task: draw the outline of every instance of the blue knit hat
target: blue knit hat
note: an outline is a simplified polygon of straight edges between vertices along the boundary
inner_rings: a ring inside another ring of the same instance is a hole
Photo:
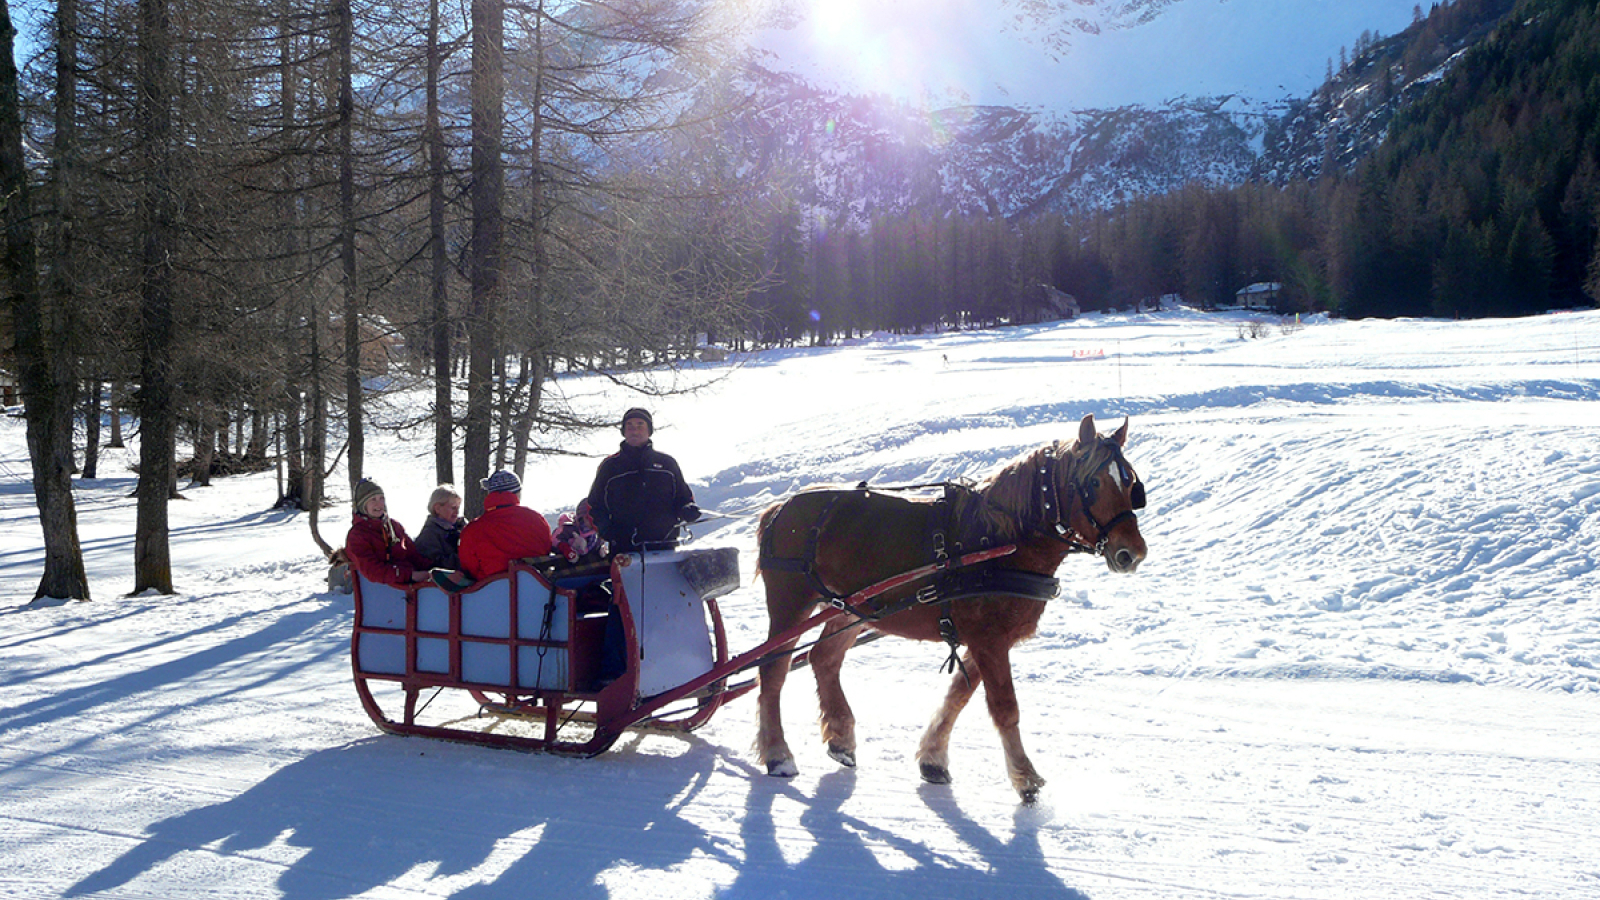
[[[503,492],[520,493],[521,487],[520,479],[514,472],[503,470],[498,470],[489,477],[480,481],[481,488],[490,493]]]

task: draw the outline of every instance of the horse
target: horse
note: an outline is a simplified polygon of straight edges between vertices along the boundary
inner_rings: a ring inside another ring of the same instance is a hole
[[[917,755],[921,777],[932,784],[950,783],[948,741],[956,719],[980,684],[984,686],[988,710],[1001,738],[1008,777],[1025,804],[1034,802],[1044,782],[1023,749],[1009,655],[1013,645],[1033,634],[1056,584],[1054,574],[1069,553],[1101,554],[1111,572],[1132,573],[1147,554],[1134,511],[1144,506],[1144,486],[1123,455],[1129,421],[1110,435],[1097,434],[1092,414],[1082,418],[1075,443],[1057,441],[1024,454],[974,488],[945,483],[941,499],[909,498],[859,485],[854,489],[809,488],[767,508],[758,520],[759,574],[765,589],[771,641],[799,626],[826,600],[855,612],[827,619],[808,656],[818,684],[821,735],[832,758],[847,768],[856,765],[855,719],[838,679],[844,658],[863,628],[917,640],[948,642],[953,675],[946,696],[921,739]],[[799,635],[775,647],[759,666],[759,722],[755,748],[769,775],[789,778],[799,773],[781,725],[780,697]],[[932,562],[950,566],[854,606],[844,600]],[[951,562],[1005,553],[1012,544],[1016,550],[966,568]]]

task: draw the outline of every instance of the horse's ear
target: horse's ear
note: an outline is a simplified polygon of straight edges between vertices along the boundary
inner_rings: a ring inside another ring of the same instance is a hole
[[[1125,446],[1129,425],[1129,418],[1125,417],[1124,423],[1111,437],[1119,447]]]
[[[1078,440],[1078,446],[1083,447],[1088,447],[1093,445],[1097,438],[1093,414],[1088,414],[1081,419]]]

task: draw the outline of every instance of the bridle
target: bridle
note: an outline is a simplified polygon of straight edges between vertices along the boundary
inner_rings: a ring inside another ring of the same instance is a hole
[[[1095,474],[1104,463],[1091,466],[1086,478],[1071,477],[1071,482],[1078,494],[1085,516],[1095,527],[1097,533],[1092,544],[1085,541],[1065,518],[1066,506],[1055,498],[1059,457],[1052,453],[1047,454],[1045,462],[1037,472],[1042,515],[1038,529],[1066,545],[1069,552],[1087,552],[1102,556],[1112,530],[1124,521],[1137,521],[1135,510],[1144,508],[1146,501],[1144,485],[1123,456],[1120,446],[1111,439],[1100,437],[1098,446],[1108,454],[1109,474],[1117,489],[1130,488],[1130,507],[1103,523],[1096,519],[1092,510],[1095,491],[1100,487],[1100,480]],[[1086,453],[1079,459],[1090,460],[1097,455],[1092,451]]]

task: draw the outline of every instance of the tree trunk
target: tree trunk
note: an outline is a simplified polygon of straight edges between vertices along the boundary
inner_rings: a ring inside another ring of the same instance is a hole
[[[51,347],[60,337],[48,334],[48,323],[37,281],[37,257],[29,205],[28,175],[22,148],[22,123],[13,50],[15,33],[6,0],[0,0],[0,129],[0,197],[4,197],[4,241],[0,277],[10,288],[10,302],[35,492],[45,544],[45,569],[34,597],[90,599],[78,536],[71,482],[72,460],[71,426],[75,389],[54,382],[50,354],[63,352],[59,346]]]
[[[78,390],[77,355],[72,344],[80,329],[78,312],[79,308],[75,277],[79,265],[75,243],[77,214],[77,60],[78,0],[58,0],[56,20],[57,49],[53,152],[56,217],[56,242],[53,251],[49,328],[55,348],[51,360],[51,376],[56,390],[56,427],[64,431],[57,439],[72,442],[72,425]]]
[[[247,443],[242,439],[236,440],[236,444],[246,463],[252,465],[260,464],[266,457],[268,437],[267,420],[262,409],[253,407],[250,413],[250,436]],[[243,428],[243,418],[240,422]]]
[[[311,317],[303,290],[291,289],[284,305],[283,331],[285,344],[283,359],[283,391],[279,401],[283,423],[279,464],[285,470],[277,506],[307,509],[303,427],[305,403],[302,387],[306,378],[304,347]],[[294,54],[294,18],[289,0],[280,0],[279,9],[280,22],[278,34],[280,125],[286,147],[293,146],[296,109]],[[285,161],[282,173],[280,216],[282,221],[281,250],[283,259],[293,261],[297,259],[298,206],[294,198],[295,186],[294,169]]]
[[[335,40],[339,61],[338,128],[340,243],[341,275],[344,313],[345,393],[348,442],[348,474],[352,491],[362,478],[364,457],[360,322],[361,303],[357,278],[353,130],[354,103],[352,58],[353,26],[351,0],[335,0]]]
[[[171,371],[174,331],[172,250],[174,241],[173,185],[169,18],[167,0],[139,0],[140,32],[136,48],[139,89],[136,93],[135,120],[145,182],[141,213],[143,236],[139,293],[141,350],[138,404],[141,419],[133,594],[154,590],[163,594],[173,594],[168,521],[168,508],[175,451],[175,406]]]
[[[440,116],[439,88],[442,66],[442,49],[440,45],[440,0],[430,0],[427,57],[426,114],[426,138],[429,167],[429,224],[431,259],[430,281],[432,354],[435,383],[434,437],[437,481],[442,484],[454,483],[454,441],[451,360],[451,323],[448,300],[449,263],[445,227],[446,193],[446,153]]]
[[[513,437],[514,455],[513,468],[520,478],[525,474],[528,457],[528,447],[533,423],[537,420],[542,400],[542,386],[548,366],[543,355],[539,353],[524,354],[522,365],[527,381],[528,401],[517,421]]]
[[[194,457],[191,484],[203,486],[210,486],[211,469],[214,462],[217,431],[214,420],[214,413],[208,409],[202,409],[199,419],[194,422]]]
[[[86,431],[84,461],[81,473],[81,479],[97,479],[99,446],[104,399],[104,383],[96,376],[86,385],[85,408],[84,412]]]
[[[333,550],[320,533],[320,512],[322,507],[326,477],[323,467],[325,457],[327,428],[327,405],[322,387],[324,376],[320,350],[321,321],[319,313],[309,329],[311,343],[309,408],[307,424],[308,434],[307,438],[303,494],[308,515],[309,528],[313,539],[326,556],[331,558]]]
[[[124,449],[122,430],[122,407],[120,401],[123,389],[121,381],[113,380],[110,385],[110,389],[107,401],[111,436],[106,448],[113,449]]]
[[[463,468],[466,481],[463,492],[466,508],[480,515],[485,494],[478,480],[486,475],[491,451],[493,362],[497,353],[496,324],[503,263],[503,163],[502,156],[504,85],[503,37],[504,11],[502,0],[472,0],[471,149],[472,177],[470,191],[472,216],[470,305],[467,320],[470,341]]]

